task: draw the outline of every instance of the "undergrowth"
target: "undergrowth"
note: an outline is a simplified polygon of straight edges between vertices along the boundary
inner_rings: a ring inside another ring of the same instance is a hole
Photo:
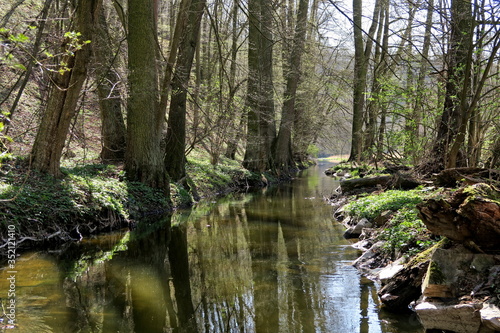
[[[428,230],[419,217],[416,205],[432,194],[426,190],[418,189],[413,190],[390,190],[377,194],[373,194],[353,200],[344,207],[344,211],[351,216],[356,216],[373,220],[386,211],[393,211],[392,216],[377,235],[375,239],[384,241],[383,251],[387,254],[393,257],[397,257],[401,255],[412,256],[430,247],[438,241],[440,237],[434,237]]]

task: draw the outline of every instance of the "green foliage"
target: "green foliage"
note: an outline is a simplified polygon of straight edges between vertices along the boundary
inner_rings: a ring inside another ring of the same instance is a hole
[[[390,190],[377,195],[370,195],[353,201],[346,205],[344,209],[348,214],[366,218],[369,219],[373,219],[379,215],[384,211],[388,210],[397,211],[403,208],[413,208],[414,206],[422,201],[422,193],[418,190],[405,191],[395,190]]]
[[[169,210],[168,198],[161,191],[148,187],[141,183],[127,182],[120,177],[121,172],[114,166],[110,165],[96,164],[62,169],[66,177],[61,181],[50,176],[32,171],[26,176],[22,167],[4,168],[0,182],[0,199],[4,201],[0,209],[0,220],[14,222],[18,224],[43,224],[49,221],[54,222],[72,222],[76,219],[86,219],[111,214],[117,219],[137,218],[146,213]]]
[[[430,238],[430,234],[425,226],[418,216],[416,208],[412,208],[404,207],[397,212],[393,217],[390,222],[378,236],[378,239],[386,241],[383,248],[387,253],[393,254],[397,252],[404,253],[411,256],[424,250],[435,244],[438,241]]]
[[[307,154],[312,157],[315,158],[317,158],[319,153],[319,149],[316,145],[312,144],[309,144],[307,150]]]

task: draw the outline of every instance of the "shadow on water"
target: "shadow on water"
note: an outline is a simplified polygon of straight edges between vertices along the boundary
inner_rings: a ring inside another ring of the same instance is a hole
[[[332,179],[323,176],[323,168],[316,167],[301,173],[294,182],[247,194],[237,194],[153,221],[142,221],[134,232],[124,231],[76,243],[58,252],[41,252],[24,254],[17,262],[16,289],[16,332],[245,332],[272,333],[319,332],[423,332],[415,317],[395,317],[380,310],[375,284],[360,276],[350,263],[359,255],[342,236],[342,226],[332,221],[330,208],[322,202],[322,197],[330,194],[337,185]],[[0,271],[0,291],[7,290],[7,268]]]

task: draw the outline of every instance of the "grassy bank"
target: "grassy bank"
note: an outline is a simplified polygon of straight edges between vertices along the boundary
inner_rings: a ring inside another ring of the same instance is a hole
[[[241,189],[264,186],[269,183],[278,182],[278,178],[270,174],[257,174],[244,169],[239,162],[223,158],[218,166],[213,166],[208,162],[208,156],[202,153],[193,153],[188,157],[187,176],[182,182],[170,184],[170,198],[159,190],[147,187],[141,183],[128,181],[121,165],[96,164],[74,165],[63,168],[64,177],[59,179],[31,170],[26,159],[16,158],[2,162],[0,173],[0,231],[5,245],[9,228],[15,225],[17,243],[25,247],[29,247],[80,239],[90,234],[108,231],[133,225],[143,217],[167,213],[179,207],[187,207],[195,202]]]

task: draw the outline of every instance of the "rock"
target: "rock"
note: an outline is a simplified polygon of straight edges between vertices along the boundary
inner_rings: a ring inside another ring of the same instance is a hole
[[[500,331],[500,309],[496,306],[492,304],[486,303],[485,303],[480,311],[481,319],[483,326],[494,331]]]
[[[395,274],[392,278],[387,280],[385,285],[379,290],[378,294],[381,299],[383,305],[389,310],[393,312],[400,312],[407,311],[410,303],[418,299],[421,295],[421,291],[422,281],[428,266],[429,262],[428,260],[404,268]]]
[[[354,261],[353,266],[360,268],[363,266],[369,266],[368,264],[371,260],[375,258],[380,254],[380,250],[384,244],[384,242],[383,241],[379,241],[371,246],[368,250],[363,253],[358,259]]]
[[[370,228],[372,227],[372,223],[371,223],[365,218],[363,218],[354,226],[347,229],[344,234],[344,238],[348,239],[353,238],[358,238],[361,234],[364,228]]]
[[[378,216],[374,219],[374,223],[377,227],[381,227],[387,223],[392,217],[394,214],[395,213],[389,210],[385,210],[387,211],[384,211]]]
[[[493,255],[481,254],[475,254],[461,246],[450,249],[436,249],[432,255],[430,264],[427,271],[422,287],[422,294],[427,297],[438,298],[444,298],[459,297],[463,292],[461,288],[471,283],[471,281],[477,281],[489,271],[490,267],[495,264],[495,258]],[[466,292],[470,293],[470,289]]]
[[[432,302],[424,302],[419,304],[414,308],[422,324],[426,330],[435,329],[451,331],[459,333],[477,333],[481,325],[481,316],[480,311],[482,304],[461,304],[447,305],[442,303]]]
[[[404,269],[404,265],[402,263],[402,257],[401,259],[396,261],[383,268],[378,274],[378,278],[381,282],[383,286],[384,285],[398,273]]]

